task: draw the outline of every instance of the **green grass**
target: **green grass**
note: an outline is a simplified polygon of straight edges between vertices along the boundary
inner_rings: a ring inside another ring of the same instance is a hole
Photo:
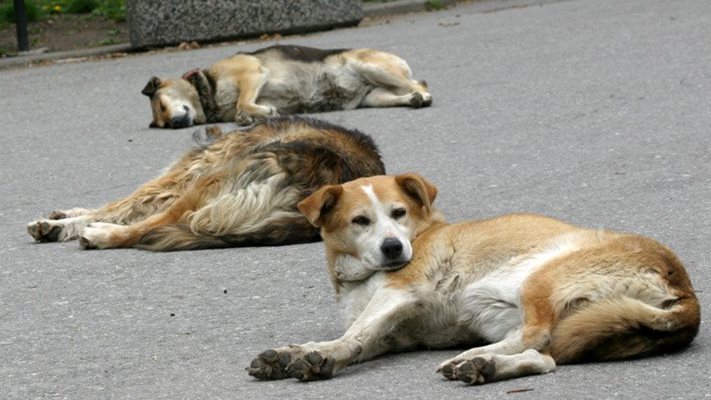
[[[125,21],[126,15],[125,0],[26,0],[25,5],[28,22],[33,22],[51,15],[55,15],[68,13],[77,14],[90,14],[119,22]],[[12,0],[0,0],[0,27],[4,24],[13,24],[15,21],[15,12]]]
[[[15,11],[13,1],[8,0],[0,2],[0,25],[7,24],[15,24]],[[34,22],[38,20],[42,15],[41,9],[33,2],[29,1],[25,1],[25,10],[28,22]]]
[[[425,3],[425,7],[428,11],[432,11],[441,10],[445,8],[444,3],[440,0],[427,0]]]

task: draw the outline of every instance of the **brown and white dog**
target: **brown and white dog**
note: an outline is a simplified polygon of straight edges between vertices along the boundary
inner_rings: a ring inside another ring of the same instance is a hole
[[[210,132],[218,138],[203,138],[207,141],[186,154],[159,177],[143,185],[129,197],[108,204],[96,210],[77,208],[66,211],[55,211],[47,218],[30,223],[27,228],[31,236],[40,242],[73,240],[79,238],[83,248],[107,248],[134,247],[162,251],[253,245],[274,245],[314,241],[319,239],[319,233],[296,208],[297,203],[323,185],[342,183],[356,178],[384,173],[384,167],[374,141],[365,134],[313,119],[296,117],[281,117],[265,121],[247,130],[224,135],[216,128]]]
[[[261,353],[246,370],[257,379],[296,378],[303,381],[328,378],[351,363],[368,360],[384,353],[409,350],[420,347],[437,348],[466,345],[474,347],[441,364],[438,371],[448,379],[478,384],[553,371],[557,364],[589,361],[626,359],[679,349],[690,343],[699,330],[700,308],[685,269],[672,251],[651,239],[633,234],[580,228],[554,219],[527,213],[449,225],[432,206],[438,190],[418,174],[364,178],[341,185],[325,186],[297,205],[313,225],[320,227],[326,249],[328,270],[345,313],[347,332],[339,339],[278,348]]]
[[[248,125],[256,118],[297,113],[355,109],[359,107],[375,107],[408,106],[417,108],[431,105],[432,99],[425,82],[412,80],[410,67],[404,60],[390,53],[369,49],[341,49],[327,50],[291,45],[276,45],[250,53],[242,53],[218,62],[206,69],[191,70],[179,79],[161,79],[153,76],[141,92],[150,98],[153,117],[150,127],[165,128],[182,128],[196,124],[235,121],[242,125]]]

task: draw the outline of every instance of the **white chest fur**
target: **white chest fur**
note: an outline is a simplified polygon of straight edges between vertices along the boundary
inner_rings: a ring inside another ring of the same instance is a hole
[[[368,304],[377,290],[383,288],[386,283],[386,278],[384,272],[377,272],[364,281],[356,283],[345,282],[345,286],[342,288],[339,301],[342,311],[343,320],[347,329],[361,314]]]

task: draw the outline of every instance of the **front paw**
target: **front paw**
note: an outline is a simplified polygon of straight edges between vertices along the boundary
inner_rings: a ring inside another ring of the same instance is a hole
[[[235,116],[235,121],[238,125],[245,126],[253,124],[254,120],[253,116],[250,114],[246,112],[242,111],[237,111],[236,115]]]
[[[329,379],[333,376],[333,372],[335,363],[334,359],[325,357],[317,351],[313,351],[300,358],[298,358],[291,362],[287,367],[287,372],[291,378],[295,378],[301,381],[311,381],[316,380]]]
[[[261,380],[271,380],[284,379],[290,377],[287,373],[287,367],[291,361],[292,357],[290,352],[279,351],[271,349],[259,354],[246,369],[249,375]]]
[[[418,108],[427,107],[432,104],[432,98],[431,94],[424,92],[426,93],[413,92],[411,96],[409,103],[412,108]]]
[[[38,242],[54,242],[59,241],[59,238],[62,231],[62,227],[58,225],[54,225],[52,221],[44,220],[38,220],[27,225],[27,230],[30,235]]]
[[[286,348],[266,350],[258,355],[250,364],[246,369],[249,375],[261,380],[275,380],[289,378],[293,378],[303,381],[310,381],[315,380],[328,379],[332,377],[335,363],[333,359],[322,356],[320,352],[313,351],[305,354],[299,346],[290,346]]]

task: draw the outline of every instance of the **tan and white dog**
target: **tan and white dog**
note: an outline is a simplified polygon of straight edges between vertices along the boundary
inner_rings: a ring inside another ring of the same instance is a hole
[[[676,350],[689,344],[698,332],[701,310],[685,269],[672,251],[651,239],[634,234],[580,228],[554,219],[527,213],[449,225],[432,206],[438,190],[418,174],[396,176],[377,176],[322,188],[297,205],[311,223],[320,228],[325,245],[330,275],[346,316],[347,332],[339,339],[278,348],[261,353],[246,370],[257,379],[296,378],[303,381],[328,378],[351,363],[368,360],[384,353],[415,349],[419,347],[440,348],[465,345],[474,347],[441,364],[438,370],[444,377],[473,385],[555,370],[556,364],[632,358]]]
[[[150,98],[153,117],[150,127],[165,128],[182,128],[196,124],[233,121],[246,126],[256,118],[289,114],[354,109],[360,107],[377,107],[408,106],[416,108],[431,105],[432,98],[424,81],[412,80],[411,71],[406,61],[392,54],[371,49],[339,49],[327,50],[291,45],[276,45],[248,53],[241,53],[216,63],[208,68],[191,70],[178,79],[151,78],[141,93]]]

